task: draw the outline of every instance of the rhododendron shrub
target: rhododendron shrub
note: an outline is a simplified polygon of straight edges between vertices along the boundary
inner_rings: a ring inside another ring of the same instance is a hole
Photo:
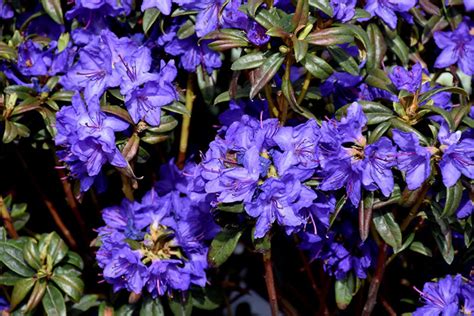
[[[0,131],[1,135],[0,184],[0,310],[7,315],[75,315],[79,314],[120,315],[399,315],[471,315],[474,311],[473,223],[474,193],[474,109],[472,105],[472,77],[474,73],[474,1],[378,0],[195,0],[74,0],[0,0]]]

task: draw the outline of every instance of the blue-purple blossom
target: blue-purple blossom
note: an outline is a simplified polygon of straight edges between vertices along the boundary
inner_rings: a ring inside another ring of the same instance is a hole
[[[10,5],[11,4],[5,3],[5,0],[0,0],[0,19],[9,19],[13,17],[14,13]]]
[[[451,133],[445,122],[443,123],[440,128],[438,135],[438,139],[440,143],[440,148],[443,153],[441,160],[439,164],[441,171],[444,185],[447,187],[451,187],[458,181],[462,174],[471,179],[474,179],[474,140],[470,138],[465,138],[461,140],[461,131]]]
[[[335,20],[342,22],[348,22],[354,17],[355,13],[356,0],[330,0],[330,4],[333,9],[333,16]]]
[[[116,167],[123,168],[127,166],[127,162],[115,145],[115,132],[125,130],[129,124],[115,117],[108,116],[101,112],[99,106],[98,101],[95,102],[91,101],[86,105],[79,94],[77,92],[72,99],[72,106],[63,106],[56,116],[57,122],[56,121],[57,134],[55,138],[55,144],[63,149],[57,152],[61,160],[67,164],[71,171],[71,175],[81,181],[81,192],[85,192],[89,189],[100,172],[103,166],[107,162]]]
[[[472,62],[474,58],[474,35],[470,34],[470,29],[467,22],[465,21],[460,23],[454,31],[450,32],[435,32],[434,37],[436,44],[442,51],[436,60],[434,66],[437,68],[444,68],[456,63],[463,72],[468,75],[474,75],[474,66]]]
[[[113,285],[114,291],[122,289],[139,294],[146,290],[154,297],[160,296],[171,293],[175,290],[186,291],[192,285],[205,286],[206,278],[205,270],[207,266],[207,248],[204,243],[205,238],[212,238],[215,231],[214,224],[202,219],[210,218],[210,212],[204,213],[184,194],[173,189],[164,195],[160,196],[152,189],[143,197],[141,202],[134,202],[124,201],[121,206],[109,207],[102,212],[106,226],[99,228],[99,236],[101,240],[101,246],[97,253],[97,259],[100,267],[104,269],[103,275],[105,280]],[[183,176],[173,172],[179,179]]]
[[[247,37],[251,43],[257,46],[261,46],[269,42],[270,38],[270,36],[266,34],[266,30],[259,24],[252,20],[248,22],[247,33]]]
[[[402,13],[406,18],[406,13],[413,7],[417,4],[417,0],[368,0],[364,8],[367,11],[373,16],[376,15],[382,19],[391,29],[395,29],[397,22],[397,17],[396,13]]]
[[[74,7],[70,10],[66,12],[65,17],[69,20],[80,17],[86,19],[91,18],[89,17],[95,13],[104,16],[115,16],[123,14],[127,15],[131,12],[132,0],[123,0],[119,1],[113,0],[97,0],[93,1],[87,0],[74,0]]]
[[[1,296],[0,297],[0,311],[8,311],[10,308],[10,304],[6,299],[5,297]]]
[[[389,76],[392,82],[398,90],[406,90],[411,93],[414,93],[420,89],[422,81],[422,74],[423,70],[420,63],[416,63],[409,72],[405,67],[398,66],[394,67],[392,71]]]
[[[425,305],[412,312],[414,316],[437,315],[443,315],[450,316],[459,315],[460,310],[459,301],[459,295],[461,290],[462,280],[461,275],[451,276],[448,275],[444,278],[439,280],[438,282],[426,282],[420,294],[425,304]]]
[[[323,96],[328,96],[332,95],[334,98],[334,102],[336,106],[342,106],[352,102],[356,100],[359,92],[358,89],[359,85],[362,81],[362,77],[353,75],[345,72],[335,72],[325,80],[321,85],[320,89]]]
[[[161,13],[165,15],[169,15],[171,13],[172,1],[170,0],[144,0],[141,6],[141,10],[144,11],[151,8],[157,8]]]
[[[19,46],[18,51],[18,68],[21,73],[26,76],[35,76],[46,75],[48,71],[48,67],[51,61],[49,56],[43,50],[42,45],[38,43],[31,40],[27,40]]]
[[[431,172],[430,160],[432,153],[427,147],[420,146],[418,137],[415,134],[403,132],[395,129],[393,131],[393,139],[400,149],[397,154],[397,165],[399,170],[404,171],[408,189],[410,190],[414,190],[420,187],[424,181],[428,178]]]

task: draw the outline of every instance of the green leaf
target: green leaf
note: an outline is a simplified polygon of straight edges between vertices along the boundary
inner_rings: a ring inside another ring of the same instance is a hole
[[[306,70],[307,70],[316,78],[322,79],[323,80],[329,77],[334,71],[334,69],[323,59],[313,54],[306,54],[306,56],[301,61]]]
[[[347,72],[353,75],[358,76],[359,72],[358,64],[352,56],[351,56],[345,51],[339,47],[329,47],[328,49],[330,53],[338,64]]]
[[[387,75],[386,72],[378,68],[376,68],[369,71],[364,81],[369,85],[389,92],[393,94],[395,94],[395,89],[394,91],[392,83],[391,81]]]
[[[463,188],[463,186],[461,180],[459,179],[455,185],[446,189],[446,197],[445,206],[443,211],[441,215],[442,218],[452,216],[457,210],[460,204],[462,196]]]
[[[16,48],[8,46],[8,45],[2,42],[0,42],[0,58],[1,58],[9,60],[16,60],[17,58],[17,52]]]
[[[169,132],[176,128],[178,124],[178,122],[173,116],[169,115],[163,115],[160,120],[160,124],[158,126],[154,127],[148,127],[147,130],[148,131],[159,134],[160,133],[164,133]]]
[[[263,53],[259,52],[254,52],[256,53],[251,53],[243,56],[239,58],[232,64],[231,68],[233,71],[249,69],[260,67],[265,61],[266,60]]]
[[[364,241],[368,238],[368,236],[370,229],[370,224],[372,217],[373,206],[374,200],[374,192],[368,192],[363,195],[367,195],[360,201],[359,210],[359,232],[361,240]]]
[[[431,205],[431,209],[435,220],[438,225],[433,225],[431,230],[434,238],[443,257],[447,264],[451,264],[454,259],[454,248],[452,244],[452,235],[448,220],[441,217],[441,209],[436,202],[432,201]]]
[[[0,242],[0,261],[11,270],[16,273],[22,276],[27,277],[31,277],[34,275],[34,271],[26,264],[23,258],[23,250],[19,247],[8,242]]]
[[[407,65],[409,60],[409,50],[408,46],[404,43],[403,39],[398,35],[394,36],[396,37],[391,38],[390,36],[386,37],[388,46],[395,54],[400,60],[403,64],[403,65]]]
[[[80,301],[72,305],[72,309],[75,310],[82,312],[86,312],[87,311],[91,308],[99,305],[98,298],[99,296],[96,294],[88,294],[90,295],[85,295],[81,297]]]
[[[247,11],[251,17],[255,17],[256,12],[259,7],[266,1],[263,0],[248,0],[247,3]]]
[[[183,115],[190,116],[191,116],[191,114],[184,104],[180,102],[175,101],[174,103],[161,107],[167,111]]]
[[[332,46],[351,42],[355,39],[352,33],[348,32],[347,28],[341,27],[332,27],[324,29],[315,31],[310,34],[304,39],[310,44],[321,46]]]
[[[84,268],[84,264],[82,259],[78,253],[72,251],[68,251],[65,262],[65,264],[69,264],[74,266],[80,269],[81,270]]]
[[[150,8],[146,10],[145,10],[143,18],[143,30],[145,34],[148,33],[148,32],[155,22],[160,14],[160,12],[158,9],[154,8]]]
[[[17,282],[23,279],[22,277],[17,274],[10,272],[6,272],[1,275],[0,276],[0,285],[10,286],[14,286]]]
[[[334,12],[329,0],[309,0],[309,6],[313,7],[320,10],[321,11],[327,15],[331,17],[333,17]]]
[[[11,310],[14,310],[17,305],[23,301],[23,300],[31,290],[35,284],[36,280],[33,278],[25,278],[27,279],[22,279],[19,281],[15,283],[13,290],[10,304],[11,306]]]
[[[339,213],[340,212],[347,201],[348,198],[347,195],[344,195],[340,198],[339,198],[336,204],[334,212],[331,214],[330,219],[329,229],[331,228],[335,221]]]
[[[308,50],[308,44],[305,40],[301,40],[295,37],[292,37],[294,52],[296,62],[298,62],[298,63],[305,57]]]
[[[140,311],[139,316],[163,316],[165,315],[163,307],[159,299],[160,298],[152,299],[148,296],[143,302]]]
[[[271,10],[260,8],[255,15],[255,20],[262,26],[266,29],[270,29],[274,26],[278,26],[280,21],[280,17],[277,15],[275,10]]]
[[[376,128],[371,132],[370,133],[368,139],[368,143],[371,144],[375,142],[383,136],[389,128],[390,128],[391,124],[389,121],[385,121],[376,126]]]
[[[11,122],[7,120],[5,122],[5,128],[3,136],[2,141],[6,144],[11,142],[17,137],[18,133],[16,126]]]
[[[192,312],[193,305],[192,298],[190,297],[184,297],[180,300],[178,296],[174,296],[174,297],[169,299],[169,306],[174,316],[190,316]]]
[[[43,298],[46,291],[47,282],[43,279],[41,279],[36,282],[32,292],[29,298],[25,308],[27,312],[34,310],[39,303],[40,303]]]
[[[193,23],[191,20],[187,20],[179,29],[177,33],[178,38],[181,40],[185,39],[191,36],[195,33],[195,28]]]
[[[391,212],[384,212],[376,211],[373,217],[373,222],[377,231],[384,241],[389,245],[394,248],[394,251],[397,251],[402,245],[402,236],[400,228]]]
[[[205,39],[214,40],[208,44],[208,48],[218,51],[223,51],[228,50],[232,48],[243,47],[247,47],[249,43],[245,33],[241,30],[235,29],[222,29],[211,32],[201,39]]]
[[[425,105],[424,104],[423,108],[440,115],[443,117],[448,124],[450,130],[454,130],[455,128],[455,124],[452,116],[451,113],[445,110],[435,106]]]
[[[63,14],[61,6],[61,1],[59,0],[41,0],[41,2],[45,11],[56,23],[60,24],[64,24]]]
[[[84,285],[83,281],[78,277],[72,275],[60,274],[56,272],[52,275],[52,280],[56,285],[76,302],[78,302],[82,296]]]
[[[385,121],[390,120],[394,115],[393,111],[387,107],[377,102],[365,101],[358,101],[362,107],[363,111],[367,118],[367,124],[370,125],[378,124]],[[350,104],[348,104],[336,111],[336,118],[340,118],[345,115]]]
[[[352,273],[349,273],[345,279],[336,280],[335,285],[335,295],[336,299],[337,307],[342,310],[346,309],[352,300],[353,294],[355,290],[355,282],[354,277]]]
[[[227,102],[233,99],[238,99],[243,98],[248,96],[250,92],[250,88],[248,87],[243,87],[245,88],[238,89],[236,94],[232,97],[229,91],[226,91],[218,95],[215,99],[213,105],[216,105],[220,103]]]
[[[231,229],[224,228],[221,232],[219,232],[213,240],[212,240],[208,254],[208,261],[210,265],[214,267],[218,267],[224,263],[230,256],[233,252],[243,232],[241,230]]]
[[[53,94],[50,98],[51,99],[56,101],[60,101],[71,102],[72,98],[72,97],[74,94],[74,92],[72,91],[61,90]]]
[[[59,290],[53,285],[49,284],[46,289],[45,295],[42,300],[42,304],[45,311],[48,316],[66,316],[66,308],[63,296]]]
[[[217,209],[224,212],[236,213],[240,213],[244,212],[244,207],[242,202],[238,203],[221,203],[217,205]]]
[[[40,108],[36,110],[39,112],[43,119],[46,128],[49,133],[52,137],[55,137],[56,133],[56,118],[55,113],[46,108]]]
[[[66,255],[68,251],[68,247],[65,243],[59,236],[56,232],[52,232],[48,234],[41,236],[38,247],[42,261],[47,257],[45,256],[51,256],[53,266],[60,262]]]
[[[409,247],[409,249],[425,256],[432,257],[432,253],[430,249],[422,244],[422,243],[418,241],[414,241]]]
[[[368,69],[374,68],[378,68],[380,67],[385,56],[387,50],[387,46],[383,35],[375,23],[370,23],[367,29],[367,33],[369,38],[369,42],[374,46],[374,54],[372,58],[368,58],[368,64],[372,66]]]
[[[40,258],[37,241],[36,240],[32,238],[28,238],[28,239],[23,248],[23,257],[25,260],[33,269],[38,270],[40,269],[42,265],[40,259]]]
[[[422,103],[429,100],[435,95],[442,92],[448,92],[458,94],[463,96],[468,97],[468,96],[467,92],[463,89],[458,87],[441,87],[443,88],[439,88],[431,90],[430,90],[420,95],[418,102],[421,104]]]
[[[281,53],[275,53],[265,60],[265,62],[260,67],[254,70],[255,77],[250,91],[250,99],[253,99],[262,88],[273,78],[280,68],[285,58]]]
[[[101,107],[101,110],[107,113],[112,114],[133,125],[134,125],[134,123],[127,110],[119,106],[113,105],[107,105]]]

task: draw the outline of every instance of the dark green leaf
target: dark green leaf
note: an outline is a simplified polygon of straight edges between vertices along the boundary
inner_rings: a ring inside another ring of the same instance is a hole
[[[368,236],[370,229],[370,225],[372,217],[373,206],[374,200],[374,192],[368,192],[363,195],[367,195],[360,201],[359,210],[359,232],[361,240],[364,241],[368,238]]]
[[[169,105],[163,106],[162,108],[167,111],[183,115],[190,116],[191,116],[191,114],[184,104],[176,101]]]
[[[388,121],[387,121],[380,123],[369,135],[368,139],[368,143],[371,144],[375,142],[383,136],[390,127],[391,125],[392,124]]]
[[[216,97],[213,104],[216,105],[220,103],[227,102],[233,99],[230,94],[229,91],[225,91]],[[250,88],[249,87],[245,87],[241,89],[238,89],[236,95],[235,93],[234,99],[238,99],[243,98],[248,96],[250,92]]]
[[[448,125],[451,131],[452,130],[455,128],[455,124],[452,116],[451,113],[445,110],[435,106],[424,105],[423,108],[440,115],[443,117],[448,124]]]
[[[15,283],[12,294],[10,305],[11,305],[11,309],[14,310],[17,305],[23,301],[23,300],[31,290],[35,284],[36,280],[32,278],[24,278],[26,279],[22,279]]]
[[[145,34],[148,33],[149,30],[153,25],[157,19],[160,14],[160,12],[158,9],[154,8],[150,8],[146,10],[145,10],[143,18],[143,30]]]
[[[333,9],[331,5],[329,0],[309,0],[309,4],[310,6],[320,10],[321,11],[327,15],[331,17],[333,16]]]
[[[78,277],[70,275],[64,274],[59,274],[55,272],[53,275],[52,280],[56,285],[76,302],[78,302],[82,295],[84,284],[82,280]]]
[[[23,256],[25,260],[34,270],[38,270],[40,269],[42,265],[40,259],[40,258],[37,241],[36,240],[32,238],[28,238],[28,239],[23,248]]]
[[[212,310],[216,309],[221,306],[225,299],[223,293],[220,289],[216,288],[208,287],[203,288],[197,288],[192,290],[191,292],[193,300],[193,306],[205,310]]]
[[[73,315],[76,311],[80,312],[76,314],[84,313],[93,307],[97,306],[100,304],[98,300],[98,295],[96,294],[88,294],[90,295],[85,295],[81,297],[80,301],[76,303],[71,306]]]
[[[119,106],[111,105],[101,106],[101,110],[107,113],[112,114],[116,116],[129,123],[134,125],[134,123],[127,110]]]
[[[461,181],[462,180],[458,180],[456,184],[446,189],[446,197],[445,206],[443,211],[441,215],[441,217],[449,217],[453,215],[457,211],[461,201],[462,196],[463,188]]]
[[[55,113],[46,108],[40,108],[36,110],[39,112],[43,119],[46,128],[50,135],[54,138],[56,134],[56,118]]]
[[[190,316],[192,312],[193,305],[192,298],[190,297],[184,297],[181,299],[177,296],[174,297],[169,299],[169,306],[174,316]]]
[[[72,251],[68,251],[65,262],[65,264],[69,264],[74,266],[82,270],[84,266],[84,264],[82,259],[78,253]]]
[[[2,141],[6,144],[11,142],[17,137],[18,133],[16,126],[11,122],[7,120],[5,122],[4,120],[5,128],[3,136]]]
[[[244,207],[242,202],[238,203],[230,203],[232,204],[226,203],[221,203],[217,205],[217,209],[224,212],[237,213],[241,213],[244,211]]]
[[[23,279],[22,277],[14,273],[8,272],[6,272],[1,275],[0,276],[0,285],[10,286],[14,286],[17,282]]]
[[[61,292],[53,285],[49,284],[46,289],[45,295],[42,300],[42,304],[45,311],[48,316],[66,316],[66,308],[63,296]]]
[[[42,261],[47,257],[45,256],[51,256],[53,266],[60,262],[66,255],[68,251],[68,247],[65,243],[59,236],[56,232],[52,232],[48,234],[41,236],[38,247]]]
[[[10,94],[16,93],[19,99],[25,99],[30,97],[36,94],[36,91],[32,88],[20,85],[10,85],[4,88],[4,93],[12,95]]]
[[[292,37],[294,52],[296,62],[298,62],[298,63],[305,57],[308,50],[308,43],[304,40],[299,40],[298,38],[294,37]]]
[[[16,60],[17,58],[17,50],[13,47],[11,47],[6,44],[2,42],[0,42],[0,58],[12,60]]]
[[[34,310],[39,303],[40,303],[43,298],[46,291],[47,282],[43,279],[41,279],[36,282],[32,292],[25,307],[26,311],[30,311]]]
[[[61,6],[61,1],[59,0],[41,0],[41,2],[45,11],[56,23],[60,24],[64,24],[63,14]]]
[[[301,25],[306,25],[306,24],[308,20],[309,11],[309,7],[308,0],[297,0],[296,7],[296,8],[292,17],[291,22],[294,28],[295,28]]]
[[[280,68],[284,60],[284,56],[280,53],[275,53],[269,57],[260,67],[254,70],[255,74],[255,78],[250,91],[250,98],[253,99],[262,88],[273,78]]]
[[[279,25],[280,19],[280,18],[275,12],[275,10],[271,10],[260,8],[255,15],[255,20],[262,26],[266,29],[270,29],[274,26],[275,26]]]
[[[384,212],[376,211],[373,217],[373,222],[377,231],[384,241],[389,245],[394,248],[394,251],[396,251],[401,247],[402,243],[402,236],[400,228],[391,212]]]
[[[50,98],[51,99],[56,101],[60,101],[71,102],[72,97],[74,94],[74,92],[72,91],[61,90],[53,94]]]
[[[221,232],[218,233],[211,243],[210,248],[208,254],[208,261],[210,265],[214,267],[218,267],[224,263],[230,256],[233,252],[242,234],[241,230],[232,229],[228,229],[224,228]]]
[[[445,18],[444,16],[439,16],[433,15],[428,21],[425,25],[422,34],[421,40],[422,44],[426,44],[432,37],[435,32],[438,31],[442,30],[448,26],[449,26],[449,24]]]
[[[193,23],[191,20],[187,20],[184,24],[182,24],[177,33],[178,38],[181,40],[185,39],[191,36],[195,33],[195,28]]]
[[[341,198],[339,198],[336,204],[334,212],[332,213],[330,217],[330,221],[329,228],[331,228],[335,221],[339,213],[340,212],[347,201],[348,198],[347,195],[343,195]]]
[[[306,56],[302,59],[302,63],[304,66],[306,70],[307,70],[315,77],[323,80],[329,77],[334,71],[334,69],[323,59],[313,54],[306,54]]]
[[[310,44],[321,46],[332,46],[340,44],[349,43],[353,41],[354,39],[353,35],[344,27],[333,27],[325,29],[318,30],[311,33],[307,36],[305,40]]]
[[[420,95],[418,102],[421,104],[422,103],[429,100],[435,95],[442,92],[448,92],[457,94],[468,97],[468,96],[467,92],[463,89],[458,87],[441,87],[443,88],[439,88],[431,90]]]
[[[329,47],[328,49],[330,53],[333,57],[336,62],[347,72],[348,72],[353,75],[357,76],[359,73],[358,63],[354,60],[355,59],[351,56],[345,51],[339,47]]]
[[[140,311],[139,316],[163,316],[165,315],[163,307],[159,299],[160,298],[152,299],[148,297],[143,301]]]
[[[429,257],[433,256],[432,255],[432,253],[430,249],[422,244],[422,243],[418,241],[414,241],[409,247],[409,249],[413,251]]]
[[[393,94],[395,94],[391,81],[387,75],[386,72],[378,68],[377,68],[370,70],[365,79],[365,82],[369,85],[389,92]]]
[[[390,120],[394,116],[392,110],[381,104],[376,102],[366,101],[361,101],[359,102],[362,107],[363,111],[367,118],[367,124],[370,125],[378,124],[385,121]],[[336,117],[340,118],[346,113],[347,109],[351,104],[348,104],[336,111]]]
[[[336,301],[338,308],[342,310],[346,309],[352,300],[353,295],[355,288],[355,282],[354,277],[352,273],[349,273],[345,279],[336,280],[335,285],[335,293]]]
[[[256,12],[259,7],[266,1],[263,0],[248,0],[247,3],[247,11],[251,17],[255,17]]]
[[[369,38],[370,43],[375,46],[373,50],[374,52],[373,58],[368,57],[367,63],[372,66],[368,69],[375,68],[379,68],[381,65],[386,53],[387,47],[384,37],[377,25],[373,23],[370,23],[367,29],[367,33]]]
[[[261,66],[265,61],[265,58],[263,53],[259,52],[254,52],[256,53],[251,53],[243,56],[239,58],[232,64],[231,69],[235,71],[239,70],[250,69],[256,68]]]
[[[157,133],[157,134],[161,133],[165,133],[173,130],[178,124],[178,122],[173,116],[169,115],[165,115],[161,117],[159,126],[153,127],[148,127],[147,130],[153,133]]]
[[[0,242],[0,261],[11,270],[16,273],[22,276],[27,277],[31,277],[34,275],[34,271],[26,264],[23,258],[23,249],[9,242]]]
[[[403,64],[403,65],[407,65],[409,60],[409,50],[408,46],[407,46],[399,35],[397,35],[393,37],[390,36],[386,37],[388,46],[395,54],[400,60]]]
[[[216,89],[215,85],[217,81],[217,71],[213,71],[211,75],[204,69],[201,64],[197,69],[196,74],[197,72],[197,78],[198,86],[201,92],[201,94],[206,104],[211,104],[214,98]],[[188,112],[190,116],[192,114]]]
[[[454,248],[452,244],[452,234],[447,219],[441,218],[441,210],[439,206],[436,202],[432,201],[431,208],[435,221],[438,225],[433,225],[431,230],[434,238],[443,257],[447,264],[451,264],[454,259]]]

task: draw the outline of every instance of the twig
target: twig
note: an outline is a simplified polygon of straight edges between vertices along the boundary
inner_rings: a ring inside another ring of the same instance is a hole
[[[1,195],[0,197],[0,210],[2,219],[6,230],[10,236],[10,237],[14,239],[18,239],[19,235],[14,227],[10,214],[4,203],[3,197]]]
[[[426,195],[428,192],[430,186],[425,182],[414,205],[411,208],[407,217],[405,218],[400,227],[402,232],[406,230],[411,222],[418,214],[418,210],[419,208],[422,204]]]
[[[391,306],[387,300],[382,296],[381,295],[380,300],[383,306],[387,312],[390,316],[395,316],[397,315],[395,311]]]
[[[186,108],[189,112],[189,116],[187,115],[183,115],[180,140],[178,157],[177,161],[177,165],[181,170],[184,166],[186,157],[186,153],[188,145],[190,127],[191,119],[191,115],[195,98],[196,97],[193,90],[193,75],[189,74],[187,82],[186,93]]]
[[[86,227],[85,223],[79,210],[77,202],[72,191],[71,185],[68,180],[64,171],[62,168],[56,168],[59,178],[61,182],[68,206],[69,206],[81,230],[82,236],[87,245],[89,241],[87,237],[88,231]],[[56,156],[54,154],[56,164],[59,165],[59,162]]]
[[[267,83],[264,87],[264,90],[265,96],[267,100],[271,116],[277,118],[279,117],[279,112],[273,100],[272,95],[272,90],[270,85],[268,84]]]
[[[365,304],[362,312],[362,316],[367,316],[371,315],[376,303],[378,291],[381,283],[385,268],[386,264],[387,253],[388,247],[383,241],[379,248],[379,252],[377,262],[376,270],[373,279],[372,279],[369,287],[368,296],[367,300]]]
[[[122,191],[127,199],[131,201],[134,201],[133,189],[129,179],[126,175],[122,174],[121,175],[122,187]]]
[[[25,172],[26,172],[29,177],[31,183],[35,189],[40,198],[44,203],[53,218],[55,223],[61,231],[63,235],[66,239],[68,243],[73,249],[77,249],[77,243],[68,229],[62,220],[53,204],[43,192],[34,175],[30,171],[26,162],[21,155],[18,148],[16,148],[16,152],[19,159]]]
[[[274,280],[272,263],[271,256],[271,250],[269,249],[263,253],[263,259],[265,271],[265,281],[269,298],[270,305],[271,309],[271,315],[274,316],[278,315],[278,306],[276,290]]]
[[[312,77],[311,73],[309,72],[307,72],[300,94],[298,97],[297,102],[300,106],[302,102],[307,93]]]

